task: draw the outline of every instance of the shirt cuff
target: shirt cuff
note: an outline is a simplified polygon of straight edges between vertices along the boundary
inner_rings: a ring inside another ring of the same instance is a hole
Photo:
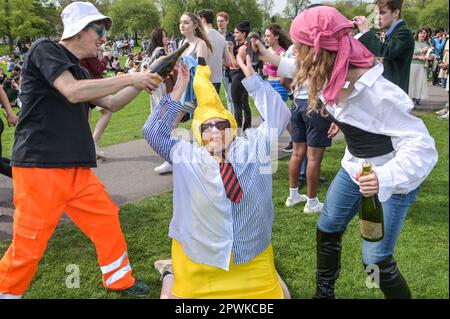
[[[280,63],[278,67],[277,74],[278,76],[293,79],[295,75],[296,68],[296,60],[294,59],[289,58],[285,57],[281,57]]]
[[[365,34],[371,30],[368,30],[364,32],[360,32],[353,37],[357,40],[358,40]]]
[[[390,171],[388,168],[378,167],[374,167],[373,170],[377,177],[379,186],[379,190],[378,197],[380,201],[380,202],[384,202],[390,199],[393,194],[395,190],[395,187],[393,179]]]
[[[249,93],[256,91],[261,85],[264,85],[264,82],[260,76],[256,73],[253,74],[253,75],[242,80],[242,83],[243,85]]]

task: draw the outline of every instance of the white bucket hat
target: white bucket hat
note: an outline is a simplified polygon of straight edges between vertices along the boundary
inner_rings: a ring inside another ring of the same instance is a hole
[[[64,31],[61,40],[64,40],[74,36],[83,30],[89,23],[102,20],[106,20],[106,29],[110,31],[112,24],[112,19],[109,17],[101,14],[98,10],[92,3],[88,2],[74,2],[65,7],[61,15],[64,27]]]

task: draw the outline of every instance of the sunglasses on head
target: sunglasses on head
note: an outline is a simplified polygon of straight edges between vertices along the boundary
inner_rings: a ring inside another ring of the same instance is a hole
[[[103,38],[107,33],[106,28],[102,26],[100,26],[94,23],[90,23],[87,27],[93,29],[96,33],[99,38]]]
[[[214,127],[219,130],[221,131],[226,129],[231,128],[230,122],[228,121],[221,121],[214,123],[210,123],[202,124],[201,127],[201,131],[202,133],[207,132],[211,132],[213,128]]]

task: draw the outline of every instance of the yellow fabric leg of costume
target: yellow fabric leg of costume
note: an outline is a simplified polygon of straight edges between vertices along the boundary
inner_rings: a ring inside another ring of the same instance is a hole
[[[219,268],[197,263],[188,258],[185,254],[180,244],[175,240],[172,241],[172,256],[175,279],[172,295],[181,298],[233,299],[283,299],[284,295],[275,268],[272,244],[261,254],[245,264],[237,265],[233,265],[233,257],[231,257],[229,272]]]

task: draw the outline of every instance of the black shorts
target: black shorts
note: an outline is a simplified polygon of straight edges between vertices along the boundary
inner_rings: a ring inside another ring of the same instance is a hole
[[[322,148],[330,147],[332,143],[332,139],[328,138],[328,132],[332,122],[329,118],[323,117],[318,113],[307,114],[308,104],[308,100],[295,99],[291,109],[291,125],[292,141],[295,143],[306,143],[309,147]]]

